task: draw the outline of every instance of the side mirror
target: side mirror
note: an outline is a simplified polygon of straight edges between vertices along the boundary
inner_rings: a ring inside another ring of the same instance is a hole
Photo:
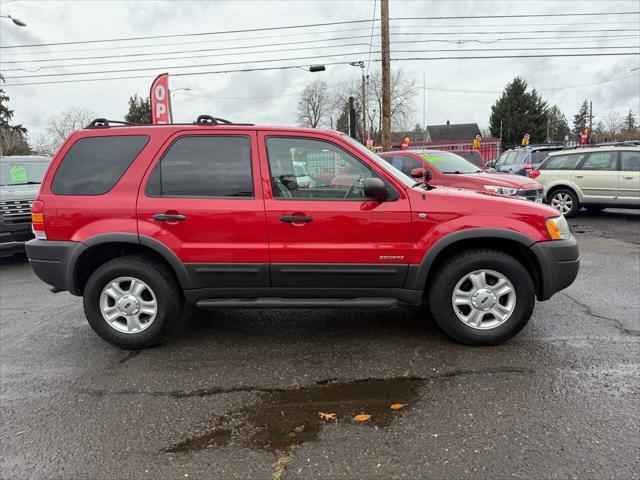
[[[411,178],[416,179],[424,179],[425,175],[425,169],[423,168],[415,168],[411,170],[410,174]]]
[[[364,196],[369,199],[375,201],[379,202],[383,202],[386,198],[387,190],[386,186],[382,180],[378,178],[368,178],[364,180],[363,189]]]

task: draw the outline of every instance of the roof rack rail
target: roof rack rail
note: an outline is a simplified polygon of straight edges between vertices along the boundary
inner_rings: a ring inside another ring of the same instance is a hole
[[[216,117],[209,115],[199,115],[193,123],[196,125],[231,125],[250,126],[255,125],[250,123],[235,123],[228,120]]]
[[[97,118],[92,121],[85,128],[89,129],[96,128],[107,128],[111,126],[111,124],[122,125],[139,125],[139,124],[131,122],[124,121],[110,120],[103,118]]]

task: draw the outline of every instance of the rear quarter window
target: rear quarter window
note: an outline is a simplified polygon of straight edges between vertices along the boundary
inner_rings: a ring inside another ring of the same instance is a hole
[[[56,172],[50,189],[54,194],[65,195],[101,195],[110,191],[137,157],[149,140],[149,136],[106,136],[104,137],[87,137],[77,140],[67,152],[61,162]]]

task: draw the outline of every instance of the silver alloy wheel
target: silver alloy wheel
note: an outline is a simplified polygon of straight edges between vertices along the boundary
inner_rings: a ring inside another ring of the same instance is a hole
[[[138,333],[148,328],[156,318],[158,307],[155,294],[147,284],[139,279],[132,277],[119,277],[108,283],[101,292],[99,304],[102,315],[106,322],[113,328],[122,333],[133,334]]]
[[[515,289],[507,277],[497,271],[486,269],[481,269],[467,274],[456,284],[452,296],[452,303],[455,314],[465,325],[475,329],[487,330],[497,327],[507,321],[513,313],[516,303],[516,296]]]
[[[572,197],[568,193],[562,192],[558,192],[552,196],[551,202],[551,206],[557,210],[564,215],[568,213],[572,209],[573,205],[573,201]]]

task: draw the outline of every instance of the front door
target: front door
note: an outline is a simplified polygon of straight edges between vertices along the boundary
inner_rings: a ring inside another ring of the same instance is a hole
[[[337,143],[333,137],[320,140],[283,132],[260,136],[262,174],[265,179],[265,204],[270,245],[272,287],[341,288],[381,288],[402,287],[406,276],[410,253],[410,206],[404,190],[369,165],[351,145]],[[388,201],[376,202],[363,198],[363,180],[373,177],[382,178],[388,185]],[[303,167],[309,178],[301,182],[296,175],[296,166]]]
[[[628,206],[640,206],[640,151],[636,150],[632,151],[620,151],[621,161],[621,169],[619,173],[619,183],[618,204],[622,204]]]
[[[574,173],[574,181],[580,188],[583,194],[583,201],[587,204],[615,204],[618,192],[618,155],[616,151],[601,151],[591,153],[583,160]]]
[[[267,287],[269,283],[269,266],[267,234],[255,136],[255,132],[216,132],[200,129],[179,134],[168,141],[166,149],[150,168],[140,187],[137,211],[139,234],[161,242],[172,250],[186,266],[193,288],[222,287]]]

